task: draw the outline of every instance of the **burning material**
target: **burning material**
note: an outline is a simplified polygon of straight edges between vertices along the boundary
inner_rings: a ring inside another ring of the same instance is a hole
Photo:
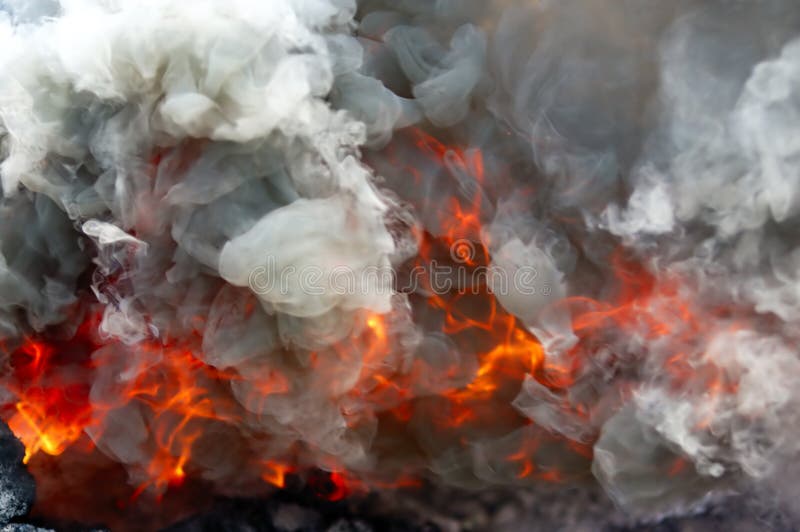
[[[44,517],[97,520],[142,501],[162,501],[165,523],[187,511],[168,500],[175,493],[259,496],[299,479],[330,502],[373,491],[457,488],[531,490],[543,484],[600,487],[631,517],[648,520],[696,510],[711,500],[756,489],[791,494],[781,475],[798,457],[797,324],[799,316],[797,235],[800,184],[794,171],[798,46],[794,33],[800,10],[788,1],[772,0],[749,6],[719,2],[428,2],[250,0],[193,2],[64,0],[60,2],[9,3],[0,13],[0,305],[1,415],[26,448],[24,458],[43,489],[36,510]],[[114,480],[106,510],[62,502],[68,476]]]

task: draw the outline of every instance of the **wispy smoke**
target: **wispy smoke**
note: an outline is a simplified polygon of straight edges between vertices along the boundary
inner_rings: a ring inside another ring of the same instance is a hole
[[[171,475],[192,474],[227,492],[245,492],[283,472],[322,468],[375,488],[426,475],[436,483],[467,487],[531,487],[543,482],[596,482],[630,515],[648,519],[691,510],[731,493],[765,489],[791,499],[798,488],[785,477],[800,453],[800,337],[800,140],[800,5],[788,0],[736,1],[311,0],[232,1],[66,0],[0,3],[0,331],[9,368],[1,398],[28,452],[64,450],[38,436],[29,384],[46,389],[86,384],[86,413],[71,441],[88,436],[103,454],[126,466],[132,485],[163,492]],[[12,354],[38,338],[69,342],[91,323],[91,364],[65,362],[14,373]],[[487,292],[466,294],[455,278],[444,292],[407,278],[452,260],[486,272]],[[252,277],[268,261],[276,271],[315,271],[314,290],[293,276],[277,290],[257,290]],[[511,278],[531,270],[545,291],[493,286],[498,270]],[[351,273],[347,291],[330,283],[341,270]]]

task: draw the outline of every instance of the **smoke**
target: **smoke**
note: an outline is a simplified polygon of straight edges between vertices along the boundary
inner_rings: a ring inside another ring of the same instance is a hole
[[[532,488],[544,482],[598,484],[626,513],[645,520],[694,510],[729,494],[768,490],[789,499],[796,490],[783,476],[800,454],[798,323],[800,319],[800,180],[795,130],[800,126],[800,7],[789,1],[576,1],[202,0],[188,4],[145,0],[63,0],[0,3],[0,333],[3,339],[5,417],[33,460],[89,439],[102,455],[124,466],[136,493],[160,494],[185,477],[201,479],[222,493],[254,493],[315,468],[330,472],[351,490],[407,485],[422,477],[450,486]]]

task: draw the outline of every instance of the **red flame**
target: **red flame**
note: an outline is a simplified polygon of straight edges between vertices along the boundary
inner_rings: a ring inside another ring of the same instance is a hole
[[[438,293],[424,274],[420,279],[428,310],[441,321],[441,332],[453,341],[458,354],[474,353],[476,358],[472,371],[458,360],[451,367],[433,369],[421,359],[401,370],[387,359],[396,339],[390,315],[366,314],[351,336],[334,346],[339,362],[325,366],[313,352],[309,364],[317,371],[332,371],[325,379],[336,384],[336,368],[359,366],[360,372],[349,394],[368,401],[383,422],[405,427],[418,422],[463,449],[470,449],[487,434],[501,435],[523,427],[522,436],[504,458],[520,482],[546,481],[563,482],[571,473],[539,460],[539,450],[552,439],[583,460],[591,459],[591,441],[577,442],[536,429],[510,405],[528,375],[560,397],[582,374],[605,335],[665,341],[673,351],[664,364],[664,376],[678,386],[699,374],[712,402],[720,395],[735,392],[735,384],[709,362],[699,368],[688,352],[705,327],[679,280],[658,283],[653,275],[619,250],[611,260],[619,284],[616,296],[606,302],[574,296],[558,303],[569,311],[577,344],[558,360],[549,358],[538,338],[495,300],[484,280],[466,290],[456,287],[447,293]],[[25,445],[27,462],[40,452],[58,456],[90,430],[94,441],[102,438],[102,428],[114,410],[137,407],[149,430],[149,463],[138,473],[134,499],[148,490],[159,494],[193,476],[193,452],[209,421],[236,425],[245,414],[230,394],[229,383],[241,378],[235,371],[221,371],[202,362],[196,337],[170,343],[151,341],[127,349],[129,355],[110,396],[89,398],[95,374],[118,363],[115,345],[104,351],[97,335],[99,315],[90,316],[68,342],[43,337],[26,337],[19,346],[8,340],[2,345],[11,362],[4,379],[13,397],[4,411],[9,426]],[[480,149],[447,146],[419,131],[413,133],[419,156],[438,171],[460,173],[462,195],[445,200],[439,235],[417,230],[419,253],[415,263],[423,268],[442,255],[471,270],[488,266],[492,257],[480,234],[490,214],[480,186],[486,178],[487,166]],[[323,496],[334,501],[371,488],[406,487],[419,485],[418,471],[393,471],[394,478],[366,478],[335,463],[307,464],[292,455],[260,457],[248,465],[266,485],[283,488],[288,474],[304,475],[314,465],[332,471],[326,477],[311,477],[308,482]],[[257,405],[291,389],[291,379],[277,371],[265,371],[254,384],[246,402],[258,412]],[[589,420],[595,405],[564,400],[562,407],[578,419]],[[686,464],[677,460],[670,470],[676,475]],[[420,170],[407,167],[417,181],[424,178]],[[153,159],[154,167],[165,161],[160,154]],[[435,372],[438,382],[425,380]],[[353,429],[360,419],[351,415]],[[712,420],[700,420],[700,429]]]

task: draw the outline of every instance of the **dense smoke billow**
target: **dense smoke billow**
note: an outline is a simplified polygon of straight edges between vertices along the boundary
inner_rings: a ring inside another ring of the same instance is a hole
[[[196,0],[5,0],[0,13],[0,333],[4,355],[3,416],[32,455],[61,453],[75,441],[89,440],[101,455],[124,466],[131,486],[162,493],[177,475],[203,479],[222,493],[250,493],[280,476],[316,468],[341,474],[349,485],[383,490],[422,478],[450,487],[524,489],[544,483],[596,483],[628,514],[644,520],[694,510],[719,497],[755,490],[794,498],[800,441],[800,58],[800,4],[790,0],[673,0]],[[463,294],[451,282],[444,291],[417,275],[436,262],[485,269],[489,293]],[[85,389],[77,414],[65,422],[50,390]],[[53,352],[81,337],[82,352],[66,360]],[[527,271],[533,286],[518,286]]]

